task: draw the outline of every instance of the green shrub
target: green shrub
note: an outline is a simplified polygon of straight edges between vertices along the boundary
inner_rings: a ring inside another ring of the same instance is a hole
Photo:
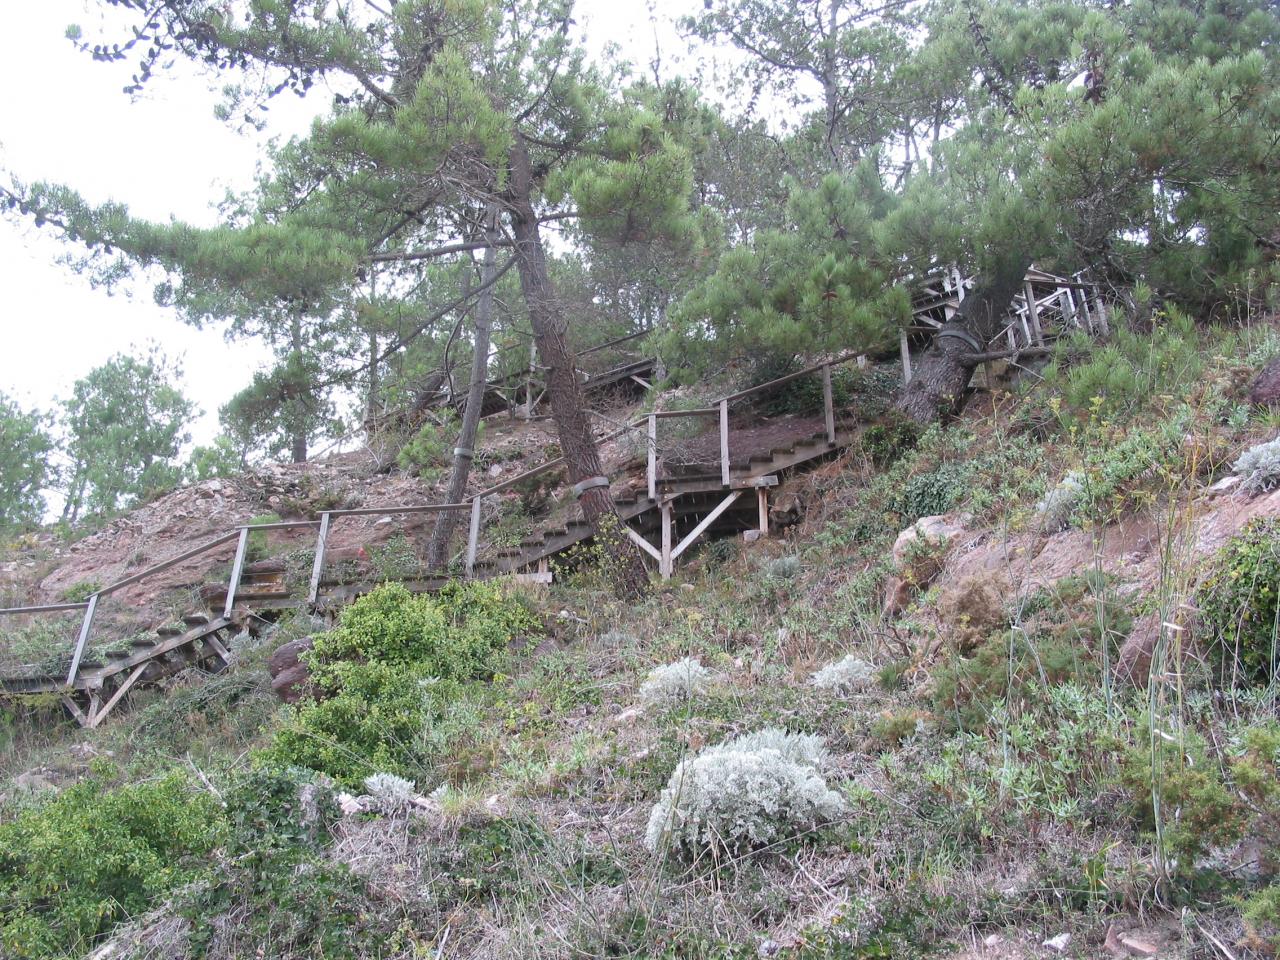
[[[975,462],[956,461],[943,463],[930,472],[917,474],[908,479],[892,502],[892,509],[902,517],[903,521],[910,522],[925,516],[934,516],[946,513],[959,505],[970,490],[977,467]]]
[[[883,468],[891,464],[916,445],[920,435],[920,427],[913,422],[902,418],[887,418],[883,421],[867,427],[860,437],[860,446],[875,467]]]
[[[182,776],[171,775],[159,780],[109,789],[96,780],[87,780],[68,788],[43,805],[23,812],[14,821],[0,825],[0,946],[5,957],[48,958],[82,955],[114,924],[149,907],[154,899],[197,877],[203,869],[201,861],[218,844],[225,827],[220,806],[206,793],[194,789]]]
[[[450,408],[445,410],[439,422],[428,422],[401,448],[397,456],[397,462],[402,470],[413,472],[429,482],[433,482],[441,477],[453,462],[453,450],[458,438],[461,423],[457,413]],[[479,424],[473,448],[479,445],[484,425]]]
[[[476,583],[450,586],[434,596],[413,594],[401,584],[386,584],[344,609],[337,629],[318,638],[307,656],[318,697],[304,700],[286,711],[284,725],[260,756],[260,762],[318,770],[353,788],[370,774],[383,772],[420,780],[432,755],[430,729],[447,715],[450,703],[459,697],[462,682],[489,679],[512,641],[538,626],[533,614],[518,599],[507,596],[496,584]]]
[[[1122,764],[1120,780],[1130,793],[1133,813],[1139,827],[1162,838],[1167,870],[1172,874],[1191,875],[1197,860],[1211,849],[1232,843],[1241,836],[1246,821],[1241,807],[1206,754],[1204,743],[1195,733],[1183,732],[1180,738],[1167,738],[1158,732],[1154,737],[1131,747]]]
[[[1260,840],[1261,858],[1258,867],[1263,876],[1273,877],[1280,872],[1280,723],[1272,722],[1250,729],[1242,736],[1240,752],[1230,761],[1231,778],[1245,805],[1250,819],[1249,834]]]
[[[1197,604],[1200,610],[1200,626],[1216,655],[1224,679],[1265,684],[1276,676],[1277,644],[1277,624],[1280,619],[1280,522],[1273,518],[1261,518],[1252,522],[1224,545],[1215,558],[1209,576],[1198,592]]]
[[[1273,884],[1245,900],[1242,906],[1242,917],[1245,928],[1244,945],[1262,956],[1273,957],[1280,956],[1280,884]]]
[[[62,602],[71,603],[81,603],[87,601],[91,595],[98,592],[102,587],[101,582],[96,580],[85,580],[72,585],[61,592],[59,598]]]
[[[255,562],[265,559],[270,555],[269,534],[266,530],[250,531],[246,547],[246,562]],[[251,517],[247,522],[247,526],[256,526],[277,523],[281,522],[281,517],[275,513],[268,513]]]

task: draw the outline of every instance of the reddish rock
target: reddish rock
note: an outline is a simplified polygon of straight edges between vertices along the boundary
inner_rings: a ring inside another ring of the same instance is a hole
[[[1280,356],[1266,364],[1258,374],[1250,387],[1248,398],[1251,403],[1271,406],[1280,402]]]
[[[285,703],[293,703],[309,694],[310,671],[306,664],[300,661],[300,655],[313,647],[313,640],[310,636],[285,643],[275,650],[268,660],[267,665],[272,678],[272,687]]]

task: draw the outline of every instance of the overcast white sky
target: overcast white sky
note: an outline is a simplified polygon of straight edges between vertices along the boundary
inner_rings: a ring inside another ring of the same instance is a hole
[[[154,79],[141,100],[133,101],[121,91],[132,71],[129,63],[107,66],[77,52],[64,35],[67,24],[81,24],[88,40],[97,35],[105,14],[93,0],[41,0],[8,8],[0,39],[0,168],[28,181],[40,179],[72,185],[94,203],[110,199],[127,203],[135,213],[157,219],[173,217],[197,223],[213,223],[211,205],[230,187],[238,190],[250,184],[260,144],[266,135],[304,132],[312,110],[322,109],[328,99],[322,89],[308,102],[284,96],[272,108],[272,128],[262,137],[238,135],[213,118],[214,95],[208,92],[208,81],[188,68],[180,75]],[[184,392],[205,411],[194,431],[196,442],[207,442],[217,432],[217,408],[246,383],[266,356],[255,343],[225,343],[219,330],[194,330],[152,301],[149,283],[139,283],[130,297],[91,289],[86,281],[55,262],[65,248],[46,231],[0,219],[0,388],[25,405],[49,409],[69,392],[73,382],[117,352],[130,352],[153,340],[185,366]],[[646,66],[654,51],[654,29],[644,0],[578,0],[576,21],[593,49],[617,42],[626,57]],[[664,76],[673,74],[681,47],[667,11],[684,12],[689,4],[655,0],[662,22]]]

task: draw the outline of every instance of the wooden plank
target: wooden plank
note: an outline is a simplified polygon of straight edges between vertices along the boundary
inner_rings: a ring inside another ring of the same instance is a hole
[[[89,639],[93,619],[100,594],[96,593],[89,597],[66,681],[67,686],[74,686],[81,661]]]
[[[665,579],[672,577],[675,556],[672,550],[673,528],[673,505],[669,502],[665,502],[660,506],[661,522],[661,542],[660,575]]]
[[[107,586],[98,591],[99,595],[105,596],[125,587],[138,582],[156,573],[160,572],[238,538],[239,533],[237,529],[199,546]]]
[[[647,443],[648,447],[647,456],[647,484],[648,498],[654,501],[657,497],[657,417],[651,413],[648,418]]]
[[[1038,345],[1043,343],[1043,333],[1039,313],[1039,305],[1036,300],[1032,285],[1029,281],[1024,283],[1024,298],[1026,302],[1029,325],[1029,334],[1032,342]]]
[[[835,426],[833,396],[833,391],[830,365],[822,367],[824,414],[827,440],[830,445],[835,446]]]
[[[225,665],[229,665],[231,661],[231,657],[228,650],[217,637],[215,633],[210,633],[203,638],[205,643],[211,647],[223,661]]]
[[[729,424],[728,411],[728,400],[722,400],[719,404],[720,461],[722,483],[727,486],[730,482]]]
[[[89,723],[88,719],[80,708],[69,695],[65,695],[60,698],[62,702],[72,715],[82,727],[87,727]]]
[[[624,526],[625,531],[630,540],[651,556],[661,564],[663,560],[662,553],[634,530],[628,526]]]
[[[207,625],[196,628],[176,637],[172,637],[148,649],[139,652],[121,661],[88,671],[79,678],[82,684],[90,682],[99,682],[106,677],[128,670],[139,664],[147,662],[186,644],[209,635],[230,625],[230,621],[220,618]]]
[[[759,531],[762,536],[767,536],[769,531],[768,490],[766,487],[758,487],[757,491]]]
[[[94,714],[88,725],[91,729],[99,726],[145,671],[150,661],[136,667],[102,708]]]
[[[318,600],[327,544],[327,540],[331,521],[331,515],[328,511],[321,514],[321,524],[318,534],[308,593],[308,603],[315,604]],[[230,611],[229,607],[224,615],[229,617]]]
[[[8,608],[0,608],[0,615],[15,615],[80,610],[85,609],[88,605],[88,601],[73,603],[65,603]]]
[[[900,352],[904,375],[903,382],[905,386],[910,383],[912,375],[909,346],[906,331],[900,332]]]
[[[478,496],[472,500],[465,565],[466,576],[470,577],[474,570],[478,549],[478,540],[481,523],[482,503],[482,498]]]
[[[229,618],[235,603],[236,594],[239,587],[245,562],[250,531],[249,527],[244,527],[240,529],[237,548],[229,579],[227,593],[223,613],[223,618]]]
[[[682,553],[731,506],[736,502],[743,491],[733,491],[704,518],[669,554],[672,562]]]

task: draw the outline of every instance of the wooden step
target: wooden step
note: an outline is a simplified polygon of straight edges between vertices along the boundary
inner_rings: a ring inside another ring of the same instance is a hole
[[[210,622],[208,616],[196,613],[193,613],[182,616],[182,620],[188,627],[195,627],[206,626]]]
[[[155,634],[162,639],[166,639],[180,635],[186,632],[182,629],[174,626],[165,626],[156,629]]]

